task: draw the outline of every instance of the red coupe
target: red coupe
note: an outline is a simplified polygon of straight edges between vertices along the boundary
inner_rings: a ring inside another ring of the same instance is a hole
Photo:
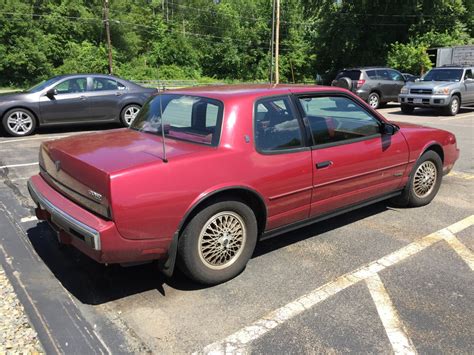
[[[40,173],[29,180],[28,189],[37,206],[37,217],[50,223],[61,243],[70,244],[100,263],[134,263],[159,259],[162,272],[171,276],[176,263],[190,278],[205,284],[214,284],[226,281],[240,273],[252,255],[257,241],[379,201],[390,198],[399,205],[420,206],[428,204],[438,192],[443,175],[450,171],[459,155],[454,135],[446,131],[409,124],[389,122],[356,96],[343,89],[319,86],[260,86],[217,86],[169,91],[153,96],[144,106],[129,128],[71,137],[43,143],[39,155]]]

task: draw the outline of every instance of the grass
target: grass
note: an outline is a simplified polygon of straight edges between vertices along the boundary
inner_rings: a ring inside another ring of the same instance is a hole
[[[21,89],[10,87],[0,87],[0,93],[9,92],[17,91],[21,90]]]

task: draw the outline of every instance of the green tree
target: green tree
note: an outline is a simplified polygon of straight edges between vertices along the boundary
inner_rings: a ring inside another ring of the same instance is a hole
[[[403,72],[407,72],[415,74],[423,73],[430,69],[432,65],[428,55],[426,51],[427,47],[421,44],[412,44],[414,43],[403,44],[396,42],[391,45],[391,47],[387,59],[387,65]]]

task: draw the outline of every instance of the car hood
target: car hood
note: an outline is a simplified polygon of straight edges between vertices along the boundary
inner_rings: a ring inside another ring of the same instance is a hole
[[[30,94],[26,92],[7,92],[3,93],[0,93],[0,102],[5,101],[12,101],[21,100],[25,98],[25,97]]]
[[[428,89],[439,89],[447,87],[455,86],[459,84],[459,82],[441,81],[422,81],[418,82],[412,82],[406,85],[411,89],[413,88]]]

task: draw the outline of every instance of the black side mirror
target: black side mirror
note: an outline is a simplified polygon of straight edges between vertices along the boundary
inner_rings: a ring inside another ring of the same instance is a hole
[[[50,89],[46,92],[46,96],[52,99],[54,96],[58,94],[57,89],[53,88],[51,89]]]
[[[388,123],[384,123],[386,124],[383,124],[382,129],[381,127],[382,134],[389,135],[393,135],[398,131],[398,127],[397,127],[394,125]]]

